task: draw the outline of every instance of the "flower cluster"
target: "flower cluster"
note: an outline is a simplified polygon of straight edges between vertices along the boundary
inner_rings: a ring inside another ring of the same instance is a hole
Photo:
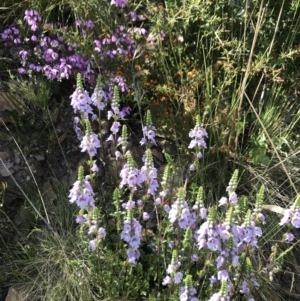
[[[187,275],[185,279],[184,278],[185,286],[182,286],[179,291],[179,300],[182,301],[198,301],[198,298],[194,296],[197,294],[197,290],[193,287],[192,282],[192,277],[191,275]]]
[[[29,26],[31,26],[31,30],[34,31],[36,31],[38,28],[39,24],[41,21],[41,17],[37,11],[35,10],[26,10],[24,19]]]
[[[189,206],[185,200],[184,199],[184,192],[183,188],[180,188],[178,194],[178,199],[173,203],[169,212],[169,216],[168,216],[171,223],[174,224],[176,220],[178,222],[178,226],[182,229],[186,229],[189,227],[194,227],[194,224],[196,220],[196,216],[195,212],[191,212]]]
[[[126,185],[134,191],[137,189],[137,185],[141,187],[141,185],[144,181],[144,177],[143,176],[135,166],[134,161],[130,152],[128,151],[126,154],[127,158],[127,162],[128,163],[124,164],[123,168],[120,173],[121,180],[120,184],[120,188],[121,188]]]
[[[190,171],[195,171],[199,159],[202,158],[201,148],[207,148],[206,141],[205,143],[204,137],[208,138],[208,135],[205,129],[201,126],[200,117],[198,114],[195,127],[190,131],[189,136],[192,139],[188,147],[188,148],[193,149],[193,147],[196,151],[196,158],[194,162],[190,166]]]
[[[103,61],[119,59],[121,56],[125,58],[133,54],[136,49],[136,43],[133,37],[139,30],[140,36],[145,34],[146,30],[139,28],[132,28],[128,29],[124,26],[115,29],[94,41],[94,50],[99,56],[81,54],[79,46],[81,42],[86,44],[88,42],[86,38],[88,33],[91,33],[95,25],[91,20],[76,20],[75,23],[80,30],[79,42],[76,32],[76,41],[69,38],[65,40],[64,36],[69,28],[58,22],[55,24],[51,23],[43,25],[41,15],[35,10],[26,10],[24,19],[31,32],[31,37],[20,37],[20,29],[14,25],[4,30],[0,35],[5,47],[11,47],[14,45],[20,45],[17,49],[22,65],[18,70],[20,74],[31,74],[35,72],[44,74],[48,79],[57,80],[67,79],[79,73],[92,85],[95,81],[95,75],[99,69],[104,70],[106,69],[101,67]],[[128,90],[125,79],[120,75],[117,76],[109,71],[104,71],[111,81],[111,83],[115,83],[124,91]],[[119,7],[125,7],[128,2],[124,0],[119,1],[112,1],[112,5]],[[127,16],[131,19],[140,19],[139,15],[131,13]],[[96,58],[98,63],[94,64]]]
[[[286,209],[284,213],[284,215],[279,224],[280,225],[288,225],[290,224],[296,228],[300,228],[300,197],[298,197],[295,202],[291,208]],[[289,234],[289,239],[287,240],[291,240],[291,236]]]
[[[121,234],[121,239],[128,243],[129,245],[129,249],[127,250],[128,262],[134,264],[135,264],[137,259],[139,259],[140,255],[140,253],[138,250],[139,247],[141,242],[140,238],[141,236],[141,230],[142,228],[139,222],[135,219],[130,219],[130,217],[124,221],[123,230]],[[130,212],[130,208],[128,211]]]
[[[163,285],[167,285],[172,284],[172,283],[177,284],[181,283],[183,276],[182,272],[178,271],[181,265],[181,263],[178,259],[177,252],[176,250],[173,250],[172,255],[172,259],[171,263],[168,266],[166,271],[168,275],[165,277],[162,283]]]
[[[152,124],[152,120],[151,113],[148,109],[146,117],[146,125],[142,127],[144,137],[141,139],[140,144],[143,145],[147,143],[153,144],[156,145],[155,137],[156,133],[156,129]]]
[[[159,186],[157,179],[157,170],[154,166],[153,162],[152,153],[150,149],[147,149],[146,152],[146,157],[145,164],[141,169],[140,174],[143,181],[148,183],[148,188],[147,193],[152,195],[154,196]]]
[[[88,180],[89,180],[89,176],[85,177],[84,177],[83,173],[83,169],[82,165],[79,169],[78,174],[78,180],[73,184],[73,188],[70,191],[69,197],[70,199],[70,203],[74,203],[74,202],[81,208],[94,208],[95,206],[94,193],[92,188]]]
[[[21,43],[20,36],[20,32],[18,28],[16,26],[12,25],[12,26],[6,29],[1,33],[0,32],[1,39],[5,40],[4,45],[6,47],[12,47],[14,43],[16,45]]]

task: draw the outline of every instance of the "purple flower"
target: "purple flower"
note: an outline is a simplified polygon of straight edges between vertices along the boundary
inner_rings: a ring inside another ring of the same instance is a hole
[[[217,275],[218,280],[223,281],[223,280],[227,280],[229,277],[229,275],[227,271],[225,270],[220,270],[218,273],[218,277]]]
[[[100,240],[104,239],[106,235],[106,230],[102,227],[100,227],[98,231],[98,236],[96,237]]]
[[[132,264],[136,264],[136,260],[139,259],[140,255],[140,253],[137,249],[129,248],[127,251],[128,262]]]
[[[145,144],[148,140],[151,144],[155,144],[156,146],[155,138],[155,134],[156,128],[152,125],[147,125],[143,127],[142,132],[143,130],[144,137],[141,141],[140,143],[141,145]]]
[[[134,188],[138,185],[139,187],[143,181],[137,168],[133,167],[131,167],[126,163],[120,173],[120,175],[122,179],[120,184],[120,188],[121,188],[125,185],[127,185],[132,188]]]
[[[156,206],[161,204],[161,197],[160,199],[159,197],[155,199],[154,203]]]
[[[95,251],[97,246],[95,238],[94,240],[90,240],[89,242],[89,246],[92,251]]]
[[[70,198],[70,203],[72,203],[76,202],[79,207],[82,208],[91,207],[95,207],[95,202],[93,197],[94,193],[90,184],[87,180],[86,180],[81,183],[80,181],[76,181],[73,185],[73,187],[70,191],[70,193],[68,197]]]
[[[163,280],[162,285],[164,285],[164,286],[172,283],[172,278],[170,276],[166,276]]]
[[[23,67],[19,68],[18,67],[18,72],[21,74],[26,74],[27,73],[25,68],[21,68]]]
[[[284,234],[284,239],[289,242],[293,241],[295,237],[294,236],[292,233],[288,233]]]
[[[19,53],[20,57],[21,55],[22,60],[25,60],[27,58],[28,52],[24,50],[21,50]]]
[[[299,208],[294,214],[291,220],[291,224],[296,228],[300,228],[300,215]]]
[[[94,133],[89,134],[87,133],[82,139],[80,146],[81,150],[81,152],[87,151],[90,157],[91,157],[95,156],[97,152],[97,148],[100,148],[101,146],[100,141],[97,135]]]
[[[244,280],[243,280],[242,284],[242,288],[241,288],[240,292],[245,295],[249,295],[250,293],[250,289],[248,285],[248,282]]]
[[[91,29],[95,27],[93,22],[91,20],[87,20],[85,23],[86,28],[91,28]]]
[[[211,276],[210,279],[210,285],[212,285],[216,283],[217,283],[217,278],[215,276]]]
[[[199,146],[205,148],[207,147],[205,141],[204,142],[204,137],[208,137],[208,135],[205,129],[199,126],[195,126],[195,128],[189,132],[189,137],[193,138],[188,147],[189,148],[194,148],[195,146]]]
[[[111,128],[111,132],[114,134],[115,134],[119,131],[120,123],[116,121],[114,122],[113,123],[113,124]]]
[[[89,235],[93,234],[97,232],[97,226],[96,225],[92,225],[89,229],[88,233]]]
[[[215,251],[219,251],[221,250],[221,246],[220,242],[217,238],[213,237],[209,237],[207,241],[207,246],[210,250]]]
[[[178,284],[182,281],[183,275],[181,272],[176,272],[174,278],[174,283],[177,284]]]
[[[81,224],[82,224],[87,220],[84,218],[85,217],[80,215],[76,217],[76,223]]]
[[[71,100],[71,105],[73,108],[75,113],[78,111],[89,114],[93,114],[92,109],[90,105],[92,102],[87,91],[80,89],[76,89],[74,93],[70,96]]]
[[[127,0],[111,0],[111,5],[114,5],[118,7],[124,8],[127,4]]]
[[[230,200],[231,204],[236,205],[238,201],[238,198],[236,193],[234,192],[232,192],[229,197],[229,202]]]
[[[93,172],[98,172],[99,170],[98,166],[97,165],[95,160],[91,169]]]
[[[288,208],[290,209],[286,209],[284,212],[284,215],[279,224],[281,226],[285,224],[289,224],[290,222],[290,218],[293,216],[294,210],[293,208]]]
[[[150,218],[150,217],[149,213],[145,212],[143,212],[143,220],[146,221]]]
[[[228,199],[226,197],[222,197],[219,201],[219,206],[226,205],[228,204]]]
[[[196,254],[193,254],[191,258],[192,261],[194,262],[198,262],[199,258],[200,257]]]
[[[122,207],[125,209],[132,209],[136,207],[135,201],[130,200],[127,202],[122,204]]]
[[[210,301],[226,301],[224,300],[228,301],[224,298],[222,298],[222,295],[219,291],[218,293],[214,293],[209,300]]]
[[[191,164],[189,168],[190,171],[195,171],[196,169],[195,164]]]

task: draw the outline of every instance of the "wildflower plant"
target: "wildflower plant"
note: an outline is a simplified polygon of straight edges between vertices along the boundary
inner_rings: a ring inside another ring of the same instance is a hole
[[[106,103],[112,107],[108,111],[108,119],[113,119],[108,140],[115,141],[120,150],[115,152],[115,159],[123,162],[119,175],[119,185],[113,196],[114,201],[109,222],[92,218],[94,210],[102,210],[95,201],[88,201],[95,195],[88,181],[89,177],[83,178],[81,169],[79,177],[70,194],[70,202],[76,201],[85,214],[81,214],[81,224],[90,228],[82,239],[89,239],[89,246],[93,255],[97,257],[98,252],[108,252],[108,248],[118,248],[120,258],[124,258],[122,263],[132,267],[130,277],[134,277],[134,270],[151,262],[159,269],[156,273],[157,286],[161,285],[167,288],[165,298],[178,296],[180,300],[201,300],[203,293],[208,300],[235,300],[237,295],[243,295],[245,300],[255,301],[255,290],[261,286],[257,275],[262,273],[272,279],[274,273],[280,269],[275,255],[265,267],[257,265],[251,256],[259,247],[259,242],[263,232],[262,227],[266,222],[262,210],[264,194],[264,186],[258,191],[254,208],[250,209],[245,196],[238,196],[237,192],[239,176],[236,169],[226,189],[228,196],[220,199],[217,205],[206,206],[203,187],[199,187],[197,195],[188,193],[187,184],[179,189],[169,205],[163,201],[168,192],[168,182],[170,165],[166,166],[163,176],[160,180],[152,159],[151,145],[155,144],[155,131],[150,112],[146,112],[146,122],[142,130],[144,136],[140,145],[145,146],[144,165],[139,167],[134,160],[131,153],[127,148],[128,133],[121,114],[119,92],[115,86],[112,99]],[[196,151],[196,160],[201,160],[203,151],[207,146],[205,140],[209,135],[200,124],[200,117],[197,115],[195,128],[190,132],[190,147]],[[143,233],[156,229],[156,238],[150,252],[145,252],[142,247]],[[286,215],[281,223],[297,225],[298,202]],[[109,243],[107,232],[116,231],[113,244]],[[81,144],[83,151],[87,151],[91,157],[96,156],[85,145],[82,140]],[[85,121],[88,138],[92,135],[89,122]],[[92,118],[94,112],[90,112],[83,118]],[[292,235],[286,234],[285,241],[292,240]],[[150,229],[148,225],[149,220],[155,221]],[[165,271],[161,268],[165,261]]]
[[[173,188],[171,178],[177,163],[166,153],[167,164],[160,175],[153,159],[152,147],[157,146],[155,121],[150,110],[146,111],[142,124],[140,142],[143,152],[140,166],[136,161],[128,141],[130,137],[126,122],[133,109],[122,101],[130,89],[139,96],[138,85],[128,85],[125,75],[105,68],[107,62],[113,64],[120,61],[131,60],[140,50],[134,39],[138,35],[142,36],[147,32],[142,28],[127,28],[124,24],[93,40],[93,50],[87,53],[80,53],[78,45],[65,33],[66,28],[60,24],[48,25],[48,32],[44,31],[41,18],[36,10],[27,10],[24,19],[32,35],[29,40],[19,37],[19,29],[13,25],[0,34],[5,47],[18,47],[21,66],[18,73],[42,72],[49,80],[62,80],[77,74],[76,88],[70,97],[75,116],[74,123],[80,149],[88,154],[88,172],[80,165],[77,179],[69,193],[69,202],[78,206],[78,213],[76,217],[78,243],[87,255],[84,272],[80,271],[80,265],[75,263],[79,286],[90,280],[97,297],[114,299],[118,298],[151,299],[190,301],[205,300],[215,301],[224,300],[256,300],[256,291],[262,288],[261,277],[273,282],[275,273],[281,270],[284,254],[281,250],[294,239],[291,228],[300,226],[300,202],[299,196],[292,207],[286,210],[280,225],[288,228],[281,241],[273,247],[267,261],[258,263],[256,255],[261,245],[266,218],[262,212],[265,187],[260,188],[254,200],[238,193],[239,175],[238,170],[234,171],[226,189],[226,195],[210,205],[206,199],[207,188],[199,183],[190,184],[190,178],[181,179],[180,186]],[[188,147],[194,155],[185,174],[199,173],[207,147],[208,132],[201,120],[202,115],[198,114],[190,131]],[[106,168],[115,164],[117,173],[112,193],[99,179],[101,168]],[[95,26],[91,20],[75,20],[83,40]],[[148,50],[165,38],[165,34],[160,30],[156,36],[152,34],[141,49]],[[111,5],[114,10],[126,8],[128,2],[124,0],[112,0]],[[112,145],[108,159],[103,155],[105,145]],[[133,21],[141,18],[137,13],[132,12],[128,14]],[[95,84],[92,94],[84,85],[85,79],[91,86]],[[190,82],[196,74],[194,70],[187,75]],[[105,160],[101,167],[97,165],[98,158]],[[96,82],[96,73],[101,73]],[[37,60],[31,61],[32,56]]]

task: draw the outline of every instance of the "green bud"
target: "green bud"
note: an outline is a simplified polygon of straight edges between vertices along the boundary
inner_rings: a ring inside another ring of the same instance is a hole
[[[298,195],[294,203],[293,207],[295,210],[299,208],[300,206],[300,195]]]
[[[223,280],[221,284],[221,290],[220,288],[221,294],[222,298],[223,297],[227,296],[227,281],[225,280]]]
[[[227,189],[229,195],[230,197],[230,194],[236,190],[238,181],[238,170],[236,169],[233,174],[230,181],[228,186]]]
[[[208,210],[208,224],[210,225],[214,225],[216,222],[216,212],[215,207],[210,207]]]
[[[89,120],[90,119],[85,119],[86,130],[86,134],[91,134],[92,133],[92,129],[91,124]]]
[[[253,268],[251,260],[249,257],[246,257],[246,264],[245,262],[246,268],[246,273],[249,275],[251,275],[253,271]]]
[[[96,87],[99,88],[101,87],[102,83],[102,76],[99,74],[97,78],[97,82]]]
[[[246,226],[250,226],[251,222],[251,211],[249,208],[244,219],[244,225]]]
[[[84,181],[84,170],[83,166],[79,166],[78,171],[78,181],[82,184]]]
[[[171,168],[169,164],[168,163],[164,169],[164,171],[162,179],[163,181],[161,182],[166,183],[167,183],[170,177],[171,173]]]
[[[189,249],[191,245],[192,231],[190,227],[188,227],[185,232],[183,241],[183,245],[185,249]]]
[[[124,154],[125,153],[128,143],[128,133],[126,125],[123,125],[122,128],[122,144],[121,142],[122,146],[122,150]]]
[[[76,89],[83,89],[82,81],[82,77],[80,73],[78,73],[76,79]]]
[[[234,208],[231,206],[230,206],[226,214],[225,222],[227,226],[228,226],[232,225]]]
[[[99,208],[95,207],[94,207],[91,213],[91,219],[95,220],[99,220],[100,218],[100,213]]]
[[[127,209],[127,219],[131,221],[133,220],[133,210],[131,209]]]
[[[186,287],[191,288],[192,286],[192,276],[191,275],[187,275],[184,280],[184,283]]]
[[[185,199],[185,189],[184,187],[180,187],[178,190],[177,194],[177,198],[180,203],[184,201]]]
[[[239,199],[238,206],[235,207],[238,207],[239,212],[237,213],[242,213],[246,212],[246,211],[248,207],[248,198],[245,196],[243,195],[239,197]]]
[[[198,272],[197,273],[197,277],[198,275],[199,279],[202,279],[206,274],[206,270],[202,270]]]
[[[201,125],[201,119],[200,115],[197,115],[196,118],[196,126],[200,127]]]
[[[178,255],[177,250],[173,250],[172,255],[172,263],[176,263],[178,261],[177,258],[178,260]]]
[[[197,205],[199,205],[203,204],[203,198],[204,194],[203,192],[203,188],[204,187],[200,186],[198,192],[196,200]]]
[[[113,105],[117,106],[119,104],[120,100],[119,94],[119,90],[118,86],[114,86],[113,96],[113,100],[112,101]]]
[[[130,152],[127,156],[127,163],[130,168],[133,168],[135,165],[135,163],[133,158]]]
[[[146,124],[148,125],[152,125],[152,120],[151,111],[149,110],[147,110],[146,117]]]
[[[262,185],[259,191],[256,195],[256,203],[255,207],[257,210],[261,209],[261,207],[263,204],[264,195],[265,187],[266,186]]]
[[[146,153],[146,165],[147,167],[151,167],[153,165],[153,161],[152,152],[150,148],[147,148]]]

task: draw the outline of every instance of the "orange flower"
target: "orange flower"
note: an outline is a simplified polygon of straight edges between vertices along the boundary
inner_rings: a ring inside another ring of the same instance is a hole
[[[158,7],[158,9],[162,10],[164,8],[163,5],[164,4],[159,4]]]
[[[162,102],[166,101],[168,99],[164,96],[162,96],[161,99]]]
[[[141,70],[141,66],[137,64],[134,66],[134,68],[136,71],[140,71]]]
[[[190,80],[193,78],[196,72],[196,69],[195,69],[191,70],[191,71],[187,73],[187,79]]]
[[[124,75],[124,74],[126,70],[125,66],[124,65],[120,65],[117,69],[117,72],[116,72],[118,76],[120,76]]]
[[[150,82],[151,85],[153,85],[157,84],[157,80],[155,80],[151,79]]]

